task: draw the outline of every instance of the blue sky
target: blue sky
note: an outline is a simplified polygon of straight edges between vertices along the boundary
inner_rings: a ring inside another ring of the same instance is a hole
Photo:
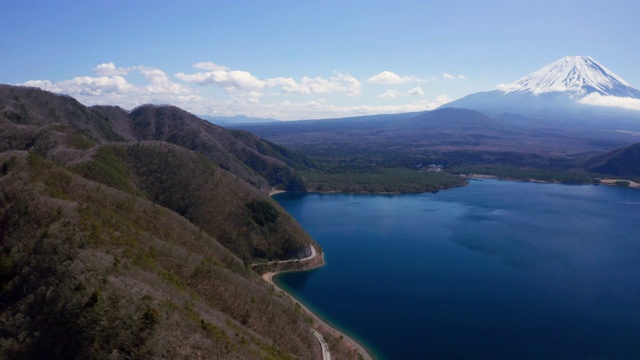
[[[243,115],[284,119],[305,119],[426,110],[474,92],[494,90],[497,85],[514,81],[566,55],[590,55],[638,89],[640,85],[640,3],[636,1],[468,1],[279,1],[199,1],[193,0],[171,1],[112,0],[58,1],[3,1],[0,25],[0,83],[27,84],[72,95],[85,104],[113,104],[129,109],[144,103],[170,103],[200,115]]]

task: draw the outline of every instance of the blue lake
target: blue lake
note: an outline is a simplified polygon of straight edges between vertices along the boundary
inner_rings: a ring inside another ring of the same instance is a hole
[[[332,324],[348,333],[365,345],[379,359],[541,359],[638,358],[640,354],[640,190],[599,186],[578,186],[485,180],[472,182],[469,186],[440,192],[399,196],[283,193],[274,197],[309,233],[325,250],[326,266],[313,271],[282,274],[276,277],[276,282]]]

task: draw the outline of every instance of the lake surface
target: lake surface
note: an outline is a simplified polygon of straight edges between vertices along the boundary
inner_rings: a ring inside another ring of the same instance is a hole
[[[302,301],[326,320],[359,340],[380,359],[493,359],[497,358],[522,359],[639,358],[640,350],[640,191],[602,186],[578,186],[485,180],[471,182],[470,186],[440,192],[399,196],[283,193],[274,197],[312,235],[325,251],[326,266],[313,271],[282,274],[276,277],[276,283]]]

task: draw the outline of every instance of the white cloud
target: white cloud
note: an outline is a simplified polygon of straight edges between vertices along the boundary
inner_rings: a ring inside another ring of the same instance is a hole
[[[105,76],[93,77],[86,76],[82,77],[77,77],[73,79],[60,82],[54,85],[54,88],[58,88],[62,89],[64,93],[71,94],[99,96],[101,95],[113,93],[125,93],[129,92],[134,88],[126,79],[121,76]]]
[[[349,75],[345,74],[337,73],[337,75],[332,79],[336,79],[342,83],[346,92],[347,92],[349,96],[356,96],[361,94],[361,89],[360,91],[361,83],[357,79]]]
[[[170,103],[178,105],[198,101],[202,98],[189,88],[171,81],[165,72],[161,70],[142,66],[127,68],[125,73],[139,72],[144,78],[147,83],[137,85],[129,82],[124,76],[118,75],[84,76],[58,82],[52,82],[48,80],[36,80],[26,81],[23,85],[38,87],[49,91],[71,95],[86,105],[100,105],[104,104],[117,105],[127,108],[132,108],[145,103]],[[120,69],[111,63],[99,64],[93,71],[105,74],[119,74],[124,73],[124,69]]]
[[[616,107],[622,108],[630,110],[636,110],[640,111],[640,99],[638,99],[627,97],[605,96],[597,93],[593,93],[586,96],[579,101],[580,103],[584,104],[597,106]]]
[[[142,67],[137,68],[143,76],[148,80],[149,84],[144,89],[150,93],[157,94],[189,94],[191,90],[181,85],[171,82],[166,73],[158,69]]]
[[[125,68],[117,68],[113,62],[103,63],[96,66],[93,70],[95,74],[106,76],[123,76],[128,74],[130,70]]]
[[[320,77],[310,78],[304,76],[296,88],[295,86],[291,92],[298,92],[302,94],[309,94],[313,93],[326,94],[334,92],[345,92],[350,96],[356,96],[362,93],[360,89],[361,85],[359,81],[353,77],[349,75],[337,73],[335,75],[327,79]]]
[[[21,85],[34,87],[40,88],[44,90],[55,92],[62,92],[60,87],[59,87],[48,80],[30,80],[26,82],[21,84]]]
[[[525,88],[520,85],[513,83],[505,83],[503,84],[499,84],[497,85],[497,89],[501,91],[506,93],[518,91],[522,90]]]
[[[400,94],[398,91],[394,90],[388,90],[384,92],[378,95],[382,98],[394,99],[400,96]]]
[[[260,80],[246,71],[237,71],[215,70],[210,72],[190,74],[180,73],[175,74],[176,77],[182,80],[200,85],[211,85],[215,84],[225,88],[230,88],[250,91],[264,88],[265,82]]]
[[[227,90],[254,91],[269,88],[281,87],[283,92],[288,93],[311,94],[313,93],[324,94],[335,92],[345,92],[350,96],[355,96],[361,93],[360,89],[361,85],[359,81],[352,76],[340,73],[336,73],[330,78],[317,77],[313,78],[304,76],[299,82],[289,77],[275,77],[262,80],[254,76],[250,73],[246,71],[232,70],[220,67],[212,63],[199,63],[193,66],[205,69],[217,67],[217,69],[212,71],[189,74],[181,72],[175,74],[176,77],[184,81],[200,85],[217,85]]]
[[[467,77],[461,74],[459,75],[452,75],[447,73],[443,73],[442,77],[446,79],[453,80],[462,80],[467,79]]]
[[[416,87],[414,88],[409,90],[408,93],[410,95],[417,95],[421,96],[424,95],[424,92],[421,87]]]
[[[411,82],[426,82],[426,79],[419,79],[414,76],[400,76],[390,71],[384,71],[380,73],[369,78],[367,81],[372,83],[387,84],[401,84]]]
[[[211,63],[198,63],[195,68],[203,70],[188,74],[179,72],[174,77],[160,69],[143,66],[120,68],[112,63],[104,63],[93,68],[94,76],[81,76],[66,80],[55,82],[46,79],[32,80],[23,84],[70,95],[86,105],[117,105],[129,110],[145,103],[171,104],[196,114],[207,115],[243,115],[261,117],[271,117],[285,120],[340,117],[429,110],[448,102],[448,98],[441,96],[431,101],[413,97],[409,102],[409,95],[425,95],[420,87],[402,90],[390,90],[380,96],[394,100],[395,104],[381,105],[375,92],[359,99],[359,105],[344,105],[345,96],[358,96],[368,89],[356,78],[348,74],[336,72],[328,76],[305,76],[298,79],[285,76],[261,79],[246,71],[234,70]],[[368,98],[373,104],[365,105]]]
[[[228,67],[224,66],[218,65],[212,62],[200,62],[195,64],[194,63],[193,67],[198,69],[214,71],[225,71],[230,70]]]
[[[453,99],[448,98],[446,95],[439,95],[435,100],[429,103],[432,108],[430,109],[434,109],[448,103],[452,101]]]
[[[409,96],[420,96],[424,95],[424,92],[421,87],[415,87],[405,92],[401,92],[396,90],[388,90],[378,95],[379,97],[389,99],[395,99],[400,97]]]

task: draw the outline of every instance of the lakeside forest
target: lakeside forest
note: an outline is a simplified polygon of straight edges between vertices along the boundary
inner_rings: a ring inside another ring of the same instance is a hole
[[[85,107],[73,98],[31,88],[0,85],[0,324],[0,353],[4,358],[37,359],[45,350],[51,359],[86,358],[179,358],[210,357],[242,359],[263,358],[270,359],[321,358],[320,346],[310,330],[314,321],[291,301],[262,280],[251,264],[304,256],[310,244],[321,252],[319,245],[268,195],[272,190],[375,193],[425,192],[465,185],[467,179],[460,174],[487,174],[513,179],[589,183],[606,176],[638,180],[638,147],[619,139],[579,136],[569,139],[504,128],[474,113],[449,111],[442,114],[461,123],[430,117],[426,123],[408,115],[361,122],[289,124],[244,129],[224,129],[173,106],[145,105],[129,111],[113,106]],[[360,355],[347,345],[345,339],[323,331],[335,358],[357,359]],[[553,152],[540,151],[555,143]]]
[[[543,123],[536,127],[513,122],[509,116],[496,120],[474,110],[444,108],[423,113],[368,116],[354,118],[247,124],[238,124],[230,127],[252,132],[270,141],[297,151],[316,160],[299,171],[308,181],[307,188],[313,191],[333,192],[387,193],[424,192],[464,185],[466,178],[458,176],[479,174],[521,181],[540,181],[573,184],[596,184],[603,178],[621,178],[636,182],[640,177],[640,143],[632,136],[594,126],[576,127],[574,123],[553,122]]]

